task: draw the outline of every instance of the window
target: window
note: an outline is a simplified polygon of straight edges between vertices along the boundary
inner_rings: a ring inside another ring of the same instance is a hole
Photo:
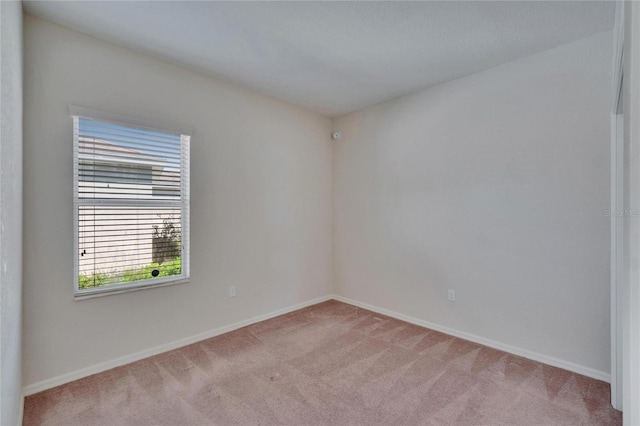
[[[113,119],[105,115],[72,106],[74,150],[74,165],[75,293],[76,297],[143,287],[148,287],[183,281],[189,277],[189,155],[190,137],[188,132],[161,130]]]

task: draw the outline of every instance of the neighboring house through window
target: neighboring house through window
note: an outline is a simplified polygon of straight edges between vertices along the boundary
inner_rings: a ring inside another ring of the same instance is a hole
[[[74,175],[75,283],[74,292],[76,296],[163,285],[186,280],[189,276],[189,133],[182,131],[168,131],[119,119],[113,120],[112,116],[72,107],[74,127]]]

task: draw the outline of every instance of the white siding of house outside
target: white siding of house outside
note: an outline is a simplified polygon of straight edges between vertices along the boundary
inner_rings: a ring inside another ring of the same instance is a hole
[[[162,227],[164,218],[179,223],[180,208],[157,207],[153,208],[115,208],[111,206],[79,206],[79,247],[81,254],[79,258],[79,274],[89,276],[95,273],[111,274],[134,268],[138,268],[152,263],[152,238],[154,225]],[[153,185],[118,184],[99,182],[78,182],[79,188],[90,189],[96,193],[101,193],[100,198],[116,198],[116,196],[107,192],[117,186],[118,192],[117,198],[136,200],[143,199],[152,200],[168,199],[171,197],[153,196]],[[110,248],[116,242],[120,248],[112,253]],[[127,219],[124,225],[122,218],[125,213]],[[132,193],[129,195],[121,195],[128,192]],[[126,241],[124,250],[122,242]],[[100,266],[96,268],[96,260]]]

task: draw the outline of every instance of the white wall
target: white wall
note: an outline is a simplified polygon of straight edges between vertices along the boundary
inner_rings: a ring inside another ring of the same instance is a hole
[[[344,133],[334,152],[335,211],[334,216],[334,292],[346,297],[546,357],[572,363],[598,377],[609,375],[609,218],[603,213],[609,206],[610,93],[612,33],[606,32],[380,105],[334,120],[334,129]],[[447,289],[456,289],[457,302],[447,302]]]
[[[329,294],[331,289],[332,160],[329,119],[167,63],[98,40],[27,15],[25,22],[25,72],[24,183],[25,268],[24,275],[24,384],[28,386],[79,369]],[[71,104],[161,123],[165,121],[193,128],[191,151],[191,257],[191,283],[79,301],[73,301],[72,122],[67,108]],[[230,285],[237,287],[237,296],[231,299],[226,296]]]
[[[22,77],[22,2],[0,1],[0,97],[1,101],[0,124],[0,240],[0,298],[0,425],[16,425],[20,422],[22,406],[21,342],[22,338],[22,308],[21,304],[22,280]]]

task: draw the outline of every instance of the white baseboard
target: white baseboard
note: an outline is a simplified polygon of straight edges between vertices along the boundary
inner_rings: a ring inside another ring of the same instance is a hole
[[[549,356],[488,339],[472,334],[453,329],[433,323],[408,316],[389,310],[357,301],[337,295],[331,295],[333,299],[365,309],[410,323],[424,327],[467,340],[516,355],[546,364],[609,383],[611,382],[611,378],[610,374],[577,364]]]
[[[57,386],[155,355],[175,349],[232,331],[265,320],[316,304],[333,299],[381,314],[477,343],[516,355],[610,383],[610,374],[563,360],[516,347],[419,319],[337,295],[328,295],[268,313],[171,342],[107,361],[28,385],[23,388],[23,402],[25,397]]]
[[[76,380],[149,357],[155,355],[185,346],[241,328],[249,325],[281,315],[316,304],[335,298],[329,295],[314,299],[245,320],[211,330],[188,337],[154,347],[100,363],[61,375],[25,386],[23,389],[23,395],[27,396]]]

